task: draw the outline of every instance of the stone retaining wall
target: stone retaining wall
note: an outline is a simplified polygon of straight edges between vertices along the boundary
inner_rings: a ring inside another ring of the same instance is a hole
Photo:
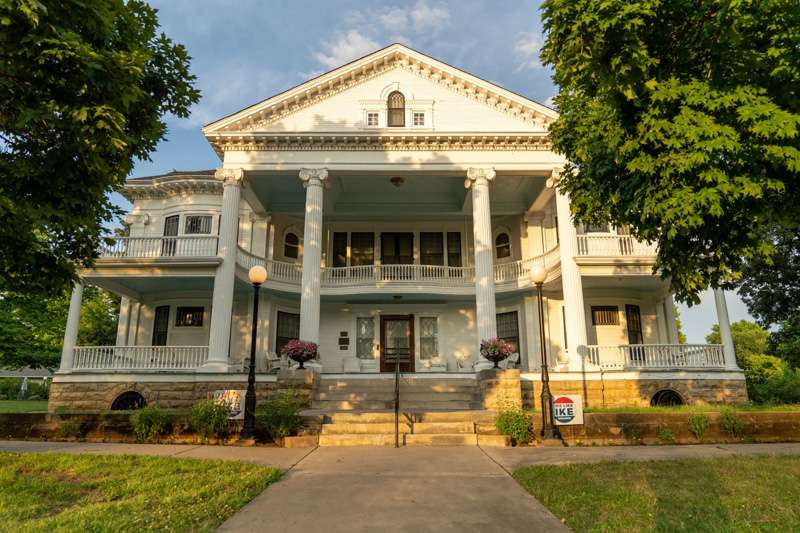
[[[123,392],[134,391],[142,395],[149,404],[155,404],[163,408],[189,408],[198,400],[212,398],[215,390],[243,390],[247,388],[247,382],[210,378],[206,381],[182,382],[130,381],[61,382],[56,379],[51,386],[48,410],[53,412],[57,409],[78,410],[109,410],[114,400]],[[298,390],[310,400],[316,374],[309,370],[305,372],[291,371],[279,375],[277,381],[263,382],[256,382],[256,396],[259,403],[281,390],[291,388]]]
[[[670,389],[679,393],[687,404],[721,403],[732,404],[746,403],[748,399],[745,380],[695,379],[671,380],[661,379],[635,380],[550,381],[550,387],[553,394],[579,394],[584,397],[584,407],[614,407],[649,406],[652,396],[660,390]],[[540,403],[541,381],[521,381],[523,404],[529,408],[538,408]]]

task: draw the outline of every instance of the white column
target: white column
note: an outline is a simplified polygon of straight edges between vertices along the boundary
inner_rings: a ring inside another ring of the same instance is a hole
[[[131,303],[129,298],[123,296],[120,300],[120,305],[118,319],[116,341],[115,346],[127,346],[127,341],[129,324],[129,320]]]
[[[469,168],[465,182],[465,187],[472,189],[473,225],[475,268],[476,315],[478,341],[497,337],[495,290],[493,263],[494,249],[492,235],[489,187],[489,182],[494,179],[496,174],[494,168]],[[481,357],[476,366],[478,370],[492,367],[493,363]]]
[[[223,181],[222,209],[219,234],[218,255],[221,260],[215,274],[209,336],[209,351],[208,360],[201,370],[212,372],[224,372],[228,369],[235,275],[237,239],[241,190],[244,179],[243,169],[223,169],[216,170],[216,179]]]
[[[69,372],[72,370],[74,357],[74,349],[77,341],[80,319],[83,292],[84,286],[80,281],[74,284],[71,296],[64,336],[60,368],[60,372]]]
[[[669,344],[676,344],[680,343],[677,325],[677,321],[675,313],[674,302],[672,294],[668,294],[665,298],[663,303],[666,322],[667,327],[668,341]]]
[[[323,198],[323,183],[328,177],[327,169],[321,169],[304,169],[300,171],[299,176],[306,191],[302,269],[300,321],[299,335],[301,340],[319,343],[321,254],[322,232]]]
[[[733,341],[724,291],[720,289],[713,289],[719,328],[726,368],[733,369],[738,369]]]
[[[565,328],[567,333],[568,355],[568,365],[570,371],[579,371],[585,366],[582,359],[586,351],[587,337],[584,302],[580,269],[575,260],[577,253],[577,236],[570,209],[568,196],[556,190],[556,205],[558,221],[559,241],[563,295],[564,301]],[[553,181],[557,178],[557,172],[554,173]],[[548,180],[552,186],[556,184]]]

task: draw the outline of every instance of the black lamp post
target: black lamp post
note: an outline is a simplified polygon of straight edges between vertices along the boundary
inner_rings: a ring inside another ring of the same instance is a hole
[[[530,278],[536,287],[537,291],[540,347],[542,392],[541,393],[542,417],[542,425],[541,436],[542,440],[561,439],[560,433],[555,424],[553,413],[553,400],[549,385],[549,375],[545,344],[542,287],[547,275],[546,269],[543,266],[537,265],[531,269]]]
[[[253,297],[253,313],[251,333],[251,344],[249,365],[248,384],[245,401],[244,423],[240,437],[243,440],[249,440],[254,438],[256,398],[255,387],[255,380],[257,331],[257,327],[259,300],[259,290],[261,285],[267,278],[267,273],[264,267],[258,265],[253,267],[249,271],[248,276],[254,290]]]

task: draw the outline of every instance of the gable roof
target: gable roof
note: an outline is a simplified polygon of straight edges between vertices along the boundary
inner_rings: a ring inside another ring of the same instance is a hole
[[[394,68],[406,69],[474,100],[537,125],[545,127],[557,118],[557,112],[546,106],[400,44],[396,43],[353,61],[260,102],[206,125],[202,130],[207,137],[225,133],[250,132],[259,127],[276,121],[288,115]]]

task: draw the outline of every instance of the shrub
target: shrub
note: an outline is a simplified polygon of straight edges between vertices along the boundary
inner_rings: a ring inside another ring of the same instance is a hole
[[[501,434],[511,437],[512,441],[515,445],[529,443],[533,437],[532,421],[530,416],[520,409],[501,410],[497,416],[495,422],[495,426]]]
[[[302,397],[294,390],[284,390],[257,408],[256,415],[257,426],[264,431],[269,438],[276,442],[285,437],[296,433],[303,423],[299,412],[303,409],[305,403]]]
[[[150,405],[138,410],[131,416],[131,420],[137,440],[141,442],[151,442],[156,440],[165,431],[167,424],[167,416],[155,405]]]
[[[189,415],[189,424],[192,429],[206,441],[209,437],[220,437],[224,436],[227,430],[228,422],[228,410],[227,406],[214,400],[204,400],[195,404],[192,408]]]
[[[76,422],[70,421],[63,421],[60,425],[56,433],[56,437],[60,439],[65,439],[78,438],[80,435],[80,426]]]
[[[757,403],[773,403],[777,404],[790,403],[800,403],[800,369],[792,369],[787,365],[783,363],[781,372],[769,376],[764,382],[760,383],[748,384],[748,390],[751,400]]]
[[[743,420],[738,416],[733,408],[725,408],[721,410],[718,421],[722,429],[732,437],[737,438],[741,437],[743,429]]]
[[[665,444],[675,444],[676,440],[674,433],[668,429],[664,429],[659,432],[658,437],[661,442]]]
[[[688,417],[688,427],[690,432],[694,435],[697,440],[702,440],[702,438],[709,426],[709,420],[707,416],[700,413],[692,414]]]

